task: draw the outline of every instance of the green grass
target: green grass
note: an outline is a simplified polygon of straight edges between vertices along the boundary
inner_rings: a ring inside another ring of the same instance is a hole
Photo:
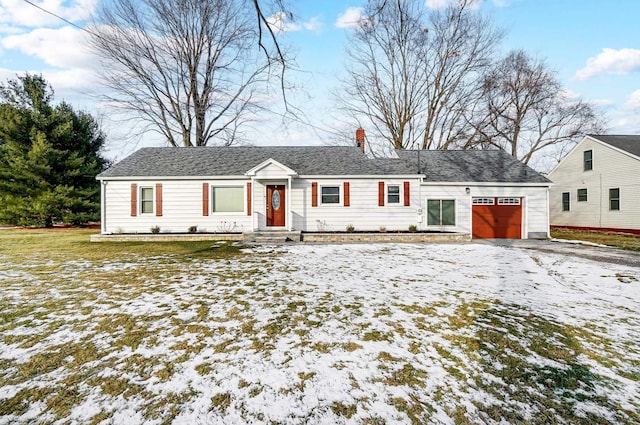
[[[140,256],[149,257],[168,255],[189,259],[214,258],[222,258],[239,254],[241,247],[230,243],[209,241],[137,242],[110,242],[90,243],[90,236],[99,232],[91,229],[9,229],[0,231],[0,256],[5,256],[11,259],[37,259],[102,261],[107,260],[117,261]]]
[[[621,233],[602,232],[590,231],[580,231],[557,228],[551,229],[551,237],[559,239],[574,240],[578,240],[601,244],[632,251],[640,251],[640,235],[627,234]]]
[[[490,422],[591,424],[607,421],[590,413],[576,417],[575,408],[582,401],[610,413],[617,424],[640,423],[640,405],[618,405],[605,395],[619,384],[610,377],[617,375],[631,382],[640,381],[637,343],[611,339],[602,323],[574,327],[537,314],[526,308],[453,290],[443,297],[403,303],[402,296],[385,304],[371,303],[365,293],[332,292],[326,287],[311,289],[298,280],[271,279],[273,268],[286,268],[275,252],[245,253],[231,244],[204,242],[89,243],[90,230],[4,230],[0,232],[0,325],[1,349],[28,350],[29,358],[3,357],[0,361],[0,388],[16,388],[0,401],[0,422],[13,422],[37,405],[42,411],[33,423],[61,423],[92,394],[97,396],[103,410],[86,419],[85,423],[109,422],[118,403],[131,403],[148,422],[169,423],[198,401],[214,419],[231,414],[250,422],[265,422],[265,413],[252,414],[248,409],[256,399],[270,400],[289,395],[295,404],[338,380],[347,396],[342,400],[320,400],[311,412],[319,416],[289,418],[291,422],[313,422],[319,417],[369,424],[385,424],[373,407],[382,403],[397,413],[398,423],[429,423],[437,410],[459,424]],[[243,369],[246,357],[285,377],[273,383],[261,380],[263,371]],[[470,401],[467,396],[479,391],[484,397]],[[528,406],[529,414],[526,418],[521,406]],[[363,395],[362,388],[377,388]],[[339,329],[338,335],[326,329]]]

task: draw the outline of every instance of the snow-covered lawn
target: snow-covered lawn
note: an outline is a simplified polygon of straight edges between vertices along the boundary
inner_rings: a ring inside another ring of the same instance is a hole
[[[172,256],[130,258],[120,261],[38,259],[19,262],[0,256],[0,423],[233,424],[560,423],[640,423],[640,269],[515,248],[473,244],[429,245],[408,244],[300,245],[251,248],[242,255],[218,260]]]

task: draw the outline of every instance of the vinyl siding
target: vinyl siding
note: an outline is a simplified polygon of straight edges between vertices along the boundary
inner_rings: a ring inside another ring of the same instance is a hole
[[[103,188],[103,233],[150,233],[151,226],[159,226],[162,233],[187,233],[189,226],[197,226],[200,232],[247,232],[257,229],[266,231],[266,185],[279,184],[286,186],[285,208],[290,208],[287,213],[285,227],[308,232],[327,231],[345,231],[350,224],[358,231],[378,231],[383,227],[390,231],[405,231],[413,224],[420,230],[448,231],[471,233],[471,197],[476,196],[502,196],[523,198],[523,235],[548,235],[547,187],[470,186],[470,195],[465,192],[466,185],[420,185],[418,179],[355,178],[351,179],[303,178],[292,178],[290,191],[288,179],[252,181],[252,217],[246,213],[247,183],[251,180],[159,180],[107,181]],[[138,206],[138,216],[131,217],[131,184],[137,184],[137,190],[162,184],[162,217],[152,214],[141,214]],[[244,189],[245,211],[236,213],[216,213],[211,210],[211,189],[217,186],[238,186]],[[456,201],[456,226],[427,226],[427,203],[428,199],[452,199]],[[322,204],[322,186],[338,186],[340,190],[340,202],[336,204]],[[387,185],[398,185],[400,190],[398,204],[388,204]],[[203,183],[208,183],[209,203],[209,216],[203,216]],[[381,181],[385,184],[385,206],[378,206],[378,188]],[[311,188],[314,181],[318,187],[318,206],[312,206]],[[344,206],[344,182],[348,182],[350,189],[350,206]],[[409,206],[404,205],[405,182],[409,183]]]
[[[246,211],[241,213],[213,213],[209,208],[209,216],[203,216],[202,199],[202,181],[175,181],[160,180],[156,181],[108,181],[104,189],[103,208],[103,233],[150,233],[151,226],[159,226],[162,233],[186,233],[191,226],[197,226],[199,231],[206,232],[223,232],[230,231],[239,232],[251,230],[251,217],[246,215]],[[137,184],[138,191],[143,187],[154,187],[158,183],[162,184],[162,216],[155,216],[155,194],[154,197],[154,213],[142,214],[138,204],[138,213],[136,217],[131,216],[131,183]],[[244,186],[246,200],[246,181],[232,181],[226,180],[218,184],[228,186]],[[218,183],[209,180],[209,191]]]
[[[550,192],[550,213],[551,225],[602,228],[640,229],[640,160],[594,140],[586,136],[550,174],[549,178],[555,183]],[[620,188],[620,211],[609,211],[609,188]],[[583,171],[583,153],[587,150],[593,150],[593,170]],[[570,211],[562,211],[562,192],[570,193]],[[587,188],[588,202],[577,202],[577,190]]]
[[[422,206],[424,215],[421,228],[428,230],[439,231],[449,231],[467,233],[471,233],[471,200],[470,195],[466,194],[465,189],[466,186],[450,186],[430,185],[422,187]],[[428,226],[427,217],[427,204],[428,200],[455,200],[455,226]]]
[[[294,229],[306,231],[345,231],[348,225],[353,225],[356,231],[378,231],[383,226],[388,230],[408,230],[409,225],[418,225],[417,211],[420,207],[418,180],[394,179],[296,179],[294,182],[292,204]],[[378,206],[378,181],[383,181],[387,185],[396,185],[400,187],[400,198],[398,204],[389,204],[385,202],[385,206]],[[322,204],[322,186],[340,186],[340,204]],[[312,182],[318,182],[318,206],[313,208],[311,200],[311,190]],[[344,182],[348,182],[350,189],[350,206],[344,206]],[[404,206],[404,181],[409,181],[410,205]]]
[[[426,226],[426,215],[423,223],[428,230],[440,230],[472,233],[472,197],[515,197],[522,198],[523,220],[523,227],[522,232],[523,238],[534,237],[549,237],[549,221],[547,211],[547,187],[497,186],[454,186],[426,185],[422,187],[423,207],[426,214],[426,204],[429,199],[454,199],[456,203],[456,227],[447,226],[441,229],[437,226]],[[470,188],[470,193],[466,194],[466,187]]]

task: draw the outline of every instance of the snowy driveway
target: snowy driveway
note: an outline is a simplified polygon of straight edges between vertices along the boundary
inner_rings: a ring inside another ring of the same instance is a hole
[[[529,249],[479,244],[408,244],[344,245],[254,247],[245,256],[221,260],[191,260],[173,256],[130,259],[122,262],[56,261],[13,264],[0,258],[3,321],[0,348],[0,423],[33,421],[132,424],[171,422],[181,424],[283,424],[530,423],[640,423],[640,268],[600,262]]]

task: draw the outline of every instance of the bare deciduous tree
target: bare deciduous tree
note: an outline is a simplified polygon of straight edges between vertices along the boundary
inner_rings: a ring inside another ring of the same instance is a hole
[[[444,9],[429,12],[421,0],[370,0],[366,10],[367,17],[361,21],[351,38],[347,52],[349,63],[348,76],[343,83],[344,87],[339,96],[342,109],[361,120],[368,119],[377,132],[397,149],[417,148],[428,149],[445,149],[465,143],[471,132],[465,113],[478,98],[480,87],[478,82],[489,62],[494,48],[502,37],[501,33],[495,30],[489,21],[470,7],[471,1],[461,1]]]
[[[107,99],[111,104],[137,115],[153,129],[157,130],[174,146],[205,146],[215,138],[229,145],[236,140],[238,129],[251,111],[260,88],[270,80],[274,64],[284,64],[284,55],[277,46],[275,55],[270,52],[275,47],[262,36],[262,24],[265,19],[257,0],[251,3],[241,0],[114,0],[103,4],[91,33],[91,45],[102,59],[102,78],[108,90]],[[256,12],[259,21],[256,28]]]
[[[555,75],[544,62],[533,58],[522,51],[512,51],[484,77],[482,102],[484,114],[476,119],[476,127],[478,136],[477,143],[501,148],[526,164],[538,153],[553,146],[562,149],[561,145],[574,143],[586,133],[602,133],[604,124],[603,120],[592,105],[579,99],[570,98]]]

